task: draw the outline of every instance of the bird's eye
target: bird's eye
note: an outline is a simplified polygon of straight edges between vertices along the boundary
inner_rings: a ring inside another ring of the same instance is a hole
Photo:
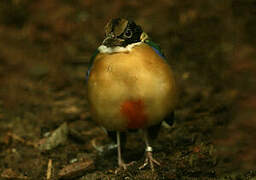
[[[124,37],[129,38],[133,37],[132,36],[132,31],[129,29],[128,28],[124,34]]]

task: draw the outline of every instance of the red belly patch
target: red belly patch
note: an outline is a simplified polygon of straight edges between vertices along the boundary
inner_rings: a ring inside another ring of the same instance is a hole
[[[144,109],[144,104],[142,100],[130,100],[123,102],[123,104],[121,106],[121,114],[126,117],[127,121],[127,128],[133,129],[142,128],[146,125],[147,121],[147,118]]]

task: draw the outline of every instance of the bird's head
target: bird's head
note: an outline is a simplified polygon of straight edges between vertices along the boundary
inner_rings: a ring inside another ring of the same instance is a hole
[[[116,46],[122,47],[126,47],[127,45],[139,42],[142,42],[148,38],[147,34],[144,32],[143,31],[141,27],[137,25],[132,21],[120,18],[116,18],[110,20],[105,27],[105,38],[102,43],[102,45],[109,47],[118,47]]]

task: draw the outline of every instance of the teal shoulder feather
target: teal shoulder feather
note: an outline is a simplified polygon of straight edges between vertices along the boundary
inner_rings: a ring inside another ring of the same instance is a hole
[[[90,59],[87,72],[86,75],[86,82],[87,82],[89,77],[90,71],[93,65],[95,57],[98,55],[99,51],[98,48],[93,54]]]
[[[165,56],[160,47],[158,44],[149,39],[146,39],[144,42],[154,49],[155,52],[165,60],[166,59]]]

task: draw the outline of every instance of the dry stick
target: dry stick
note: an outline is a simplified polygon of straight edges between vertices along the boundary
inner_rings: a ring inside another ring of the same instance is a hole
[[[48,164],[47,172],[46,177],[47,180],[50,180],[51,176],[52,163],[52,159],[49,159]]]
[[[36,144],[30,141],[27,141],[22,138],[19,136],[11,132],[8,132],[7,135],[15,140],[19,141],[20,142],[29,146],[32,146],[36,148],[38,146]]]

